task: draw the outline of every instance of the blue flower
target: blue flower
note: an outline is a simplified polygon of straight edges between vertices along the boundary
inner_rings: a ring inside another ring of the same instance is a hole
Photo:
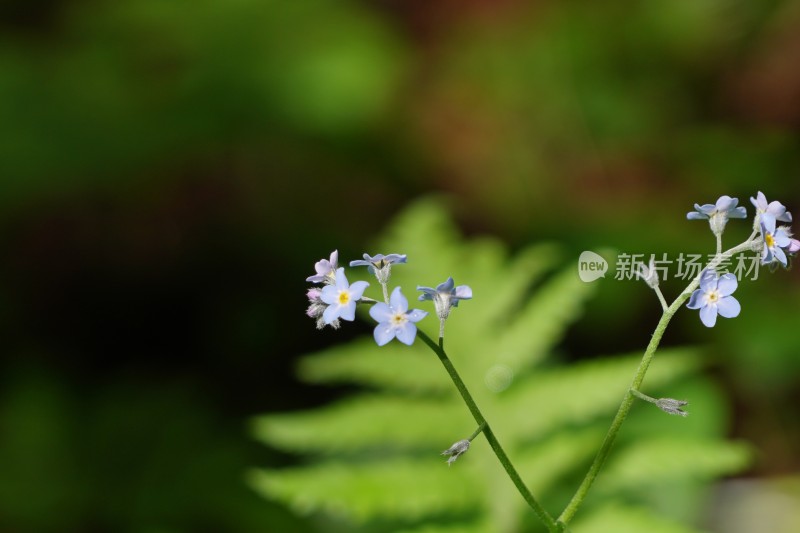
[[[308,282],[319,283],[323,282],[328,283],[332,283],[337,268],[338,256],[338,250],[335,250],[331,253],[330,260],[322,259],[315,264],[316,275],[308,277],[306,280]]]
[[[687,219],[692,220],[709,220],[709,224],[712,231],[717,236],[721,235],[729,218],[746,218],[746,209],[743,207],[737,207],[738,199],[724,195],[719,198],[715,204],[707,204],[701,205],[695,204],[695,211],[687,213]]]
[[[463,285],[455,287],[453,278],[449,277],[446,281],[440,284],[434,289],[429,287],[417,286],[417,290],[421,291],[425,293],[419,296],[419,301],[432,300],[439,318],[443,320],[447,318],[451,307],[457,307],[460,300],[472,299],[472,290],[469,286]]]
[[[376,270],[380,270],[391,264],[398,263],[407,263],[407,258],[406,254],[389,254],[385,256],[382,254],[378,254],[374,256],[369,256],[366,252],[363,256],[364,260],[355,260],[350,262],[350,267],[361,266],[367,266],[371,274]]]
[[[330,324],[340,318],[347,321],[353,321],[355,317],[356,302],[362,297],[364,290],[370,285],[365,281],[357,281],[350,286],[344,272],[344,268],[337,268],[335,275],[335,279],[333,283],[326,286],[322,289],[319,298],[328,306],[324,311],[322,317],[325,324]]]
[[[787,265],[787,258],[783,248],[792,249],[792,239],[787,227],[781,226],[776,229],[776,220],[772,215],[764,213],[761,217],[761,232],[763,239],[762,260],[762,264],[769,264],[776,260],[785,266]]]
[[[383,346],[396,337],[401,342],[407,345],[411,345],[415,338],[417,331],[415,323],[427,316],[427,312],[419,310],[408,311],[408,301],[402,294],[399,286],[393,290],[390,299],[390,305],[380,302],[375,304],[370,310],[370,316],[378,322],[374,332],[375,341],[379,346]]]
[[[746,218],[746,209],[743,207],[737,207],[738,199],[723,195],[717,200],[716,204],[705,204],[701,206],[694,203],[696,211],[687,213],[687,219],[692,220],[706,220],[716,215],[723,214],[728,218]]]
[[[764,214],[768,214],[774,217],[777,221],[781,221],[791,223],[792,219],[791,213],[788,212],[783,204],[777,201],[770,202],[768,203],[764,194],[760,191],[759,191],[756,198],[751,197],[750,199],[756,210],[756,216]]]
[[[364,260],[355,260],[350,262],[350,267],[361,266],[367,266],[370,273],[375,275],[377,279],[384,289],[384,298],[386,298],[387,291],[386,286],[390,276],[392,264],[398,263],[406,263],[406,254],[390,254],[385,256],[382,254],[378,254],[372,257],[365,253],[363,256]]]
[[[700,319],[706,327],[714,327],[718,314],[726,318],[732,318],[739,315],[741,308],[739,303],[732,295],[738,285],[736,278],[730,273],[720,276],[712,270],[703,272],[700,283],[700,288],[694,291],[687,306],[691,309],[700,309]]]

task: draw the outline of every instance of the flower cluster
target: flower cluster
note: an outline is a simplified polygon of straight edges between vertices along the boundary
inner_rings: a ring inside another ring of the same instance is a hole
[[[756,197],[750,197],[751,202],[755,209],[755,216],[753,220],[753,235],[743,244],[750,244],[752,249],[760,251],[762,264],[774,267],[779,264],[788,267],[789,258],[800,251],[800,241],[793,239],[789,226],[784,225],[778,226],[777,221],[792,223],[792,217],[783,204],[777,201],[768,202],[766,196],[759,190]],[[705,269],[701,275],[698,288],[693,292],[687,305],[691,309],[699,309],[701,321],[709,328],[715,325],[717,315],[729,318],[736,317],[740,312],[740,304],[731,294],[737,289],[737,282],[734,276],[730,274],[719,275],[714,269]],[[695,205],[695,211],[687,213],[687,219],[694,220],[704,219],[709,220],[710,228],[719,240],[729,219],[736,218],[746,218],[746,208],[737,205],[739,199],[721,195],[715,204]],[[721,261],[721,252],[718,247],[718,255]]]
[[[427,316],[428,312],[416,309],[409,310],[409,304],[400,287],[395,287],[390,296],[387,287],[393,265],[407,263],[406,254],[374,255],[363,254],[363,259],[349,262],[350,267],[367,266],[370,274],[374,275],[383,290],[384,301],[380,302],[363,296],[369,284],[365,281],[349,283],[343,267],[338,267],[338,251],[333,251],[329,260],[323,259],[315,264],[316,274],[307,278],[308,282],[323,284],[310,288],[307,293],[309,304],[306,315],[317,320],[317,326],[320,330],[327,325],[335,329],[340,327],[340,321],[354,321],[357,303],[373,304],[368,314],[378,323],[373,332],[376,343],[381,347],[394,339],[408,345],[412,344],[417,334],[416,323]],[[459,301],[472,298],[472,289],[465,285],[456,287],[451,277],[434,289],[418,286],[423,293],[418,300],[433,300],[437,315],[441,319],[440,336],[443,335],[443,325],[452,307],[457,307]]]
[[[344,268],[337,268],[338,256],[338,251],[334,251],[328,260],[323,259],[315,264],[316,275],[308,277],[306,281],[325,284],[322,288],[314,287],[306,291],[309,304],[306,314],[317,321],[317,328],[322,329],[326,324],[337,330],[340,326],[340,320],[354,321],[356,304],[362,297],[363,293],[369,284],[364,281],[358,281],[350,285],[344,272]]]

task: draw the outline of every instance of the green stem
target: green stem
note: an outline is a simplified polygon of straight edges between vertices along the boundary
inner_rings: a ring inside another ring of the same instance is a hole
[[[635,389],[630,389],[630,393],[642,400],[650,403],[657,404],[657,400],[656,399],[642,393],[639,390]]]
[[[668,306],[664,297],[663,294],[658,286],[654,286],[654,290],[657,295],[660,302],[662,306],[662,311],[666,312],[668,308]]]
[[[526,486],[498,441],[491,427],[482,414],[467,388],[443,348],[443,338],[439,339],[438,345],[422,331],[418,329],[418,335],[437,355],[444,366],[476,422],[482,427],[482,431],[487,441],[511,480],[527,503],[552,533],[562,530],[552,517],[541,505]]]
[[[467,440],[471,442],[485,429],[486,423],[484,422],[483,421],[473,433]]]
[[[565,526],[572,518],[580,506],[609,454],[618,433],[628,414],[634,399],[634,391],[638,391],[641,385],[667,326],[674,315],[699,285],[703,272],[702,270],[695,278],[663,313],[654,331],[632,381],[630,388],[626,393],[596,456],[581,484],[557,521],[560,526]],[[749,240],[723,253],[719,253],[706,265],[705,269],[714,269],[723,261],[735,254],[743,251],[752,250],[753,242]]]

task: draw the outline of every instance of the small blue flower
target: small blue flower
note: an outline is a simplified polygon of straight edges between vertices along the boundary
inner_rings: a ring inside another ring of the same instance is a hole
[[[791,251],[792,243],[791,235],[788,231],[787,227],[781,226],[776,229],[776,220],[772,215],[764,213],[761,217],[761,233],[763,237],[762,264],[769,264],[776,260],[785,266],[787,265],[787,258],[783,248],[787,248]]]
[[[427,312],[419,310],[408,311],[408,301],[402,294],[399,286],[393,290],[390,299],[390,305],[380,302],[375,304],[370,310],[370,316],[378,322],[374,332],[375,341],[379,346],[383,346],[396,337],[401,342],[407,345],[411,345],[415,338],[417,331],[415,323],[427,316]]]
[[[695,211],[687,213],[687,219],[692,220],[709,220],[709,224],[712,231],[715,235],[721,235],[729,218],[747,218],[746,209],[742,206],[737,207],[738,199],[723,195],[717,200],[716,204],[707,204],[701,205],[695,204]]]
[[[696,211],[687,213],[687,219],[692,220],[706,220],[718,214],[723,214],[728,218],[746,218],[746,209],[742,206],[737,207],[738,199],[723,195],[717,200],[716,204],[705,204],[701,206],[694,203]]]
[[[338,268],[336,272],[334,282],[324,287],[319,296],[322,302],[329,306],[324,310],[322,317],[325,324],[330,324],[340,318],[347,321],[353,321],[355,317],[356,302],[362,297],[364,290],[370,285],[365,281],[357,281],[350,286],[344,272],[344,268]]]
[[[791,223],[792,219],[791,213],[788,212],[783,204],[777,201],[770,202],[768,203],[764,194],[760,191],[759,191],[756,198],[751,197],[750,199],[756,210],[756,216],[768,214],[774,217],[776,221],[779,221]]]
[[[332,283],[337,268],[338,256],[338,250],[335,250],[331,253],[330,260],[322,259],[315,264],[316,275],[308,277],[306,280],[308,282],[319,283],[323,282],[328,283]]]
[[[706,327],[714,327],[718,314],[726,318],[732,318],[739,315],[741,308],[739,302],[731,295],[736,290],[738,283],[734,275],[729,273],[719,276],[715,271],[703,271],[700,283],[700,288],[694,291],[687,306],[690,309],[700,309],[700,319]]]
[[[390,254],[385,256],[382,254],[378,254],[372,257],[365,253],[363,256],[364,260],[355,260],[350,262],[350,267],[361,266],[367,266],[370,273],[376,276],[377,279],[384,289],[384,298],[386,298],[386,285],[390,277],[392,264],[406,263],[406,254]]]
[[[453,278],[449,276],[446,281],[440,284],[434,289],[429,287],[417,286],[417,290],[421,291],[424,293],[419,296],[419,301],[432,300],[439,318],[443,320],[447,318],[451,307],[457,307],[460,300],[472,299],[472,290],[469,286],[463,285],[455,287]]]
[[[385,256],[382,254],[378,254],[374,256],[369,256],[366,252],[363,256],[364,260],[355,260],[350,262],[350,267],[361,266],[367,266],[371,274],[376,270],[380,270],[391,264],[398,263],[407,263],[407,258],[406,254],[389,254]]]

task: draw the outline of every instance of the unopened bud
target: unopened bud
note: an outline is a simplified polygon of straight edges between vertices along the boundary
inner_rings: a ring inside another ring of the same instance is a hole
[[[663,411],[669,414],[674,415],[687,416],[688,412],[682,410],[681,408],[689,403],[686,401],[678,400],[670,398],[661,398],[656,400],[655,404]]]
[[[469,450],[470,444],[470,440],[464,439],[454,443],[451,447],[441,453],[440,455],[449,456],[447,462],[448,466],[449,466],[458,459],[459,456],[465,453]]]

